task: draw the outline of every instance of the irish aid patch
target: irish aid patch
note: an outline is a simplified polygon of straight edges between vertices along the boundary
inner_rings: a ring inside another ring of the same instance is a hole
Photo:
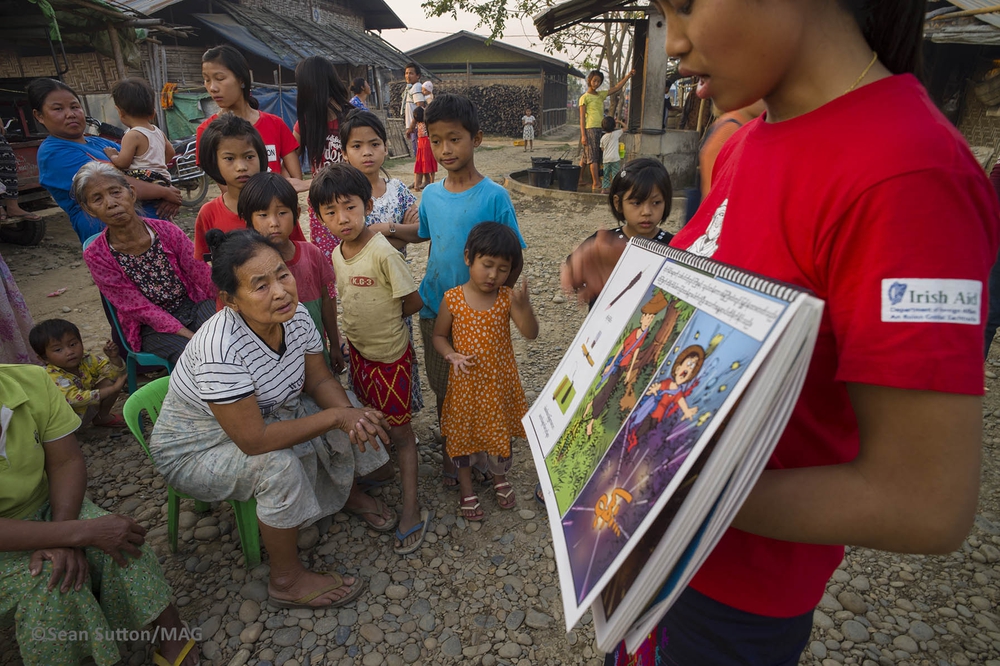
[[[881,318],[882,322],[980,324],[983,289],[983,283],[975,280],[951,279],[888,278],[881,281]]]

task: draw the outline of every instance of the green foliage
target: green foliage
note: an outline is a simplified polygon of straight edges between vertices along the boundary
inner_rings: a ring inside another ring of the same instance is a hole
[[[489,39],[496,39],[502,37],[506,21],[511,18],[529,17],[540,7],[547,4],[538,0],[516,0],[508,5],[507,0],[425,0],[421,5],[428,17],[438,17],[449,14],[456,19],[459,11],[470,12],[478,17],[477,29],[486,26],[490,32]]]

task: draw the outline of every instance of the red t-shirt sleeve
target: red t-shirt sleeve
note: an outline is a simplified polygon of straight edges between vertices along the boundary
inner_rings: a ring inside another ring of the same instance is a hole
[[[212,228],[212,224],[213,218],[212,211],[214,200],[201,207],[196,218],[193,241],[194,247],[194,256],[196,260],[204,261],[204,257],[209,251],[205,238],[207,231]]]
[[[826,275],[827,307],[838,350],[837,380],[900,388],[980,395],[983,391],[982,341],[987,310],[986,279],[996,255],[998,211],[996,198],[982,173],[954,169],[954,165],[906,173],[886,180],[865,191],[841,220],[816,240],[829,251],[820,253],[819,275]],[[966,305],[978,305],[978,322],[958,323],[931,321],[919,313],[884,315],[883,310],[895,298],[903,307],[930,298],[948,298],[950,307],[955,305],[959,290]],[[912,280],[935,280],[941,282],[921,283]]]
[[[198,152],[202,135],[205,129],[218,115],[214,114],[203,121],[196,129],[196,149],[195,154],[196,160],[196,164],[200,165],[200,161]]]

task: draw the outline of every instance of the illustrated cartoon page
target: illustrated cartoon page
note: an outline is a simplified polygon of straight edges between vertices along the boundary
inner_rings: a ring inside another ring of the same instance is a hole
[[[717,427],[717,415],[724,415],[746,383],[741,383],[771,328],[788,304],[630,245],[556,372],[524,420],[547,501],[567,618],[579,619],[686,476]],[[652,263],[656,274],[645,279]]]

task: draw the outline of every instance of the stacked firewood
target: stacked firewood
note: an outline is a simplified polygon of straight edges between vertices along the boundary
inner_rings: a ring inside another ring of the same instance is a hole
[[[463,95],[469,98],[477,107],[481,127],[484,134],[521,138],[523,127],[521,119],[526,108],[531,108],[536,118],[536,131],[540,126],[541,113],[538,105],[539,99],[539,90],[532,86],[522,86],[495,84],[485,86],[475,85],[470,86],[460,85],[449,82],[435,82],[435,94],[448,93]],[[391,85],[390,108],[393,114],[397,114],[401,106],[405,84],[401,82]]]

